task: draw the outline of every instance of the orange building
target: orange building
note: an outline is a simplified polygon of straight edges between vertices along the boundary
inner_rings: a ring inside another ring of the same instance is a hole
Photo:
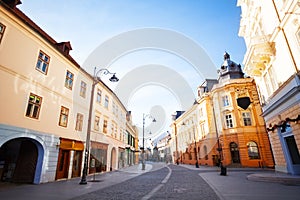
[[[177,135],[181,135],[180,131],[184,132],[187,127],[188,130],[183,135],[192,135],[184,138],[192,138],[183,142],[187,144],[185,150],[181,148],[178,153],[180,162],[188,164],[205,165],[213,166],[219,165],[221,160],[224,166],[233,167],[274,167],[274,163],[269,141],[264,121],[261,115],[262,114],[255,82],[253,78],[244,78],[244,74],[241,69],[241,66],[230,60],[229,54],[225,53],[224,58],[224,62],[219,71],[219,76],[218,80],[206,80],[202,85],[198,87],[198,98],[192,108],[193,112],[187,111],[175,120]],[[182,146],[181,141],[183,137],[177,137],[177,144]]]

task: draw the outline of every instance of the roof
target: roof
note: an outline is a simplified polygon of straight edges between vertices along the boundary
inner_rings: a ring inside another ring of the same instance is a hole
[[[36,33],[40,36],[50,44],[65,57],[76,66],[76,67],[81,68],[79,64],[67,53],[69,52],[66,53],[62,47],[61,49],[61,44],[65,43],[69,48],[70,50],[72,49],[71,46],[70,42],[61,42],[59,43],[56,41],[49,35],[44,31],[35,23],[19,9],[16,6],[20,4],[21,4],[21,2],[17,0],[18,1],[12,0],[0,0],[0,5],[2,6],[8,11],[12,14],[19,19]]]

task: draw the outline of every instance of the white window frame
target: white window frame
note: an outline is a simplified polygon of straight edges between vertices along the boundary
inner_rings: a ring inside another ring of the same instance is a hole
[[[233,128],[234,127],[233,122],[233,117],[231,113],[227,113],[226,115],[225,113],[225,119],[226,127],[229,128]]]
[[[50,61],[50,57],[47,54],[40,50],[38,56],[38,58],[36,66],[36,70],[37,70],[46,75],[48,71]]]

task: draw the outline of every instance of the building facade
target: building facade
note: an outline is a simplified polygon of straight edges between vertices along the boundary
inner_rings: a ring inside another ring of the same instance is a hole
[[[198,98],[190,110],[186,111],[174,121],[173,126],[174,133],[176,127],[176,131],[179,155],[179,162],[188,164],[205,165],[213,166],[222,164],[229,167],[273,167],[274,165],[270,146],[263,118],[260,116],[262,112],[260,107],[258,95],[253,78],[245,78],[240,66],[230,60],[230,56],[226,53],[224,56],[224,62],[219,71],[219,80],[206,80],[203,84],[198,87]],[[173,152],[176,152],[176,148],[173,147]]]
[[[77,62],[73,59],[69,53],[72,49],[70,42],[57,42],[17,8],[18,1],[0,1],[0,95],[2,99],[1,109],[0,122],[0,181],[28,183],[36,184],[61,179],[66,179],[81,176],[85,155],[89,156],[89,173],[93,173],[118,169],[119,157],[120,152],[126,148],[126,130],[132,125],[126,121],[127,111],[116,95],[101,81],[96,82],[94,94],[90,94],[94,83],[94,77],[83,70]],[[89,149],[85,150],[89,123],[91,124]],[[92,95],[94,100],[92,106],[91,118],[89,118],[90,103]],[[136,135],[137,133],[132,129],[129,134]]]
[[[300,127],[299,123],[300,117],[300,75],[299,71],[300,57],[300,5],[299,1],[289,0],[277,1],[273,0],[269,1],[251,1],[239,0],[237,5],[241,7],[242,12],[241,17],[239,35],[244,38],[247,49],[244,59],[244,71],[256,81],[262,106],[264,120],[266,124],[274,156],[276,170],[292,174],[300,174],[300,157],[299,153],[300,147]]]

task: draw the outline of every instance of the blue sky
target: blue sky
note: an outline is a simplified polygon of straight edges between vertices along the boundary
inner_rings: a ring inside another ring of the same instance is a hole
[[[114,37],[125,32],[146,28],[155,28],[174,31],[188,38],[198,44],[206,53],[211,60],[214,66],[207,69],[215,73],[223,62],[223,55],[226,50],[235,62],[242,64],[245,51],[244,40],[238,36],[240,17],[240,7],[236,7],[236,0],[143,0],[79,0],[75,1],[67,0],[45,0],[41,1],[24,1],[19,7],[22,11],[58,42],[70,41],[73,49],[70,53],[76,61],[82,65],[87,61],[89,56],[102,44]],[[156,131],[147,126],[147,132],[152,131],[152,136],[145,134],[149,138],[169,130],[169,125],[171,121],[171,115],[174,111],[183,109],[179,98],[184,94],[174,94],[172,87],[182,86],[182,82],[173,79],[171,86],[164,86],[160,83],[148,83],[142,84],[133,91],[127,91],[130,95],[129,102],[125,104],[128,110],[132,110],[134,123],[142,127],[142,113],[161,114],[157,117],[162,121]],[[152,64],[165,66],[173,74],[178,73],[189,85],[196,95],[196,87],[202,83],[203,79],[188,62],[178,55],[156,49],[143,48],[138,50],[123,54],[107,66],[117,74],[120,80],[134,70],[142,66]],[[92,71],[93,66],[85,66],[88,73]],[[116,85],[106,83],[114,90]],[[138,76],[147,76],[146,73]],[[161,109],[156,109],[158,104]],[[119,46],[125,45],[126,41]],[[154,113],[151,112],[155,106]]]
[[[146,1],[130,0],[79,0],[75,1],[67,0],[62,1],[56,0],[45,0],[37,4],[36,1],[24,1],[20,8],[32,19],[52,36],[56,41],[70,41],[73,47],[72,54],[79,64],[83,63],[89,53],[99,44],[103,41],[113,36],[122,32],[134,29],[146,27],[156,27],[170,29],[184,34],[194,40],[205,49],[217,67],[222,61],[222,56],[225,50],[231,54],[231,58],[237,62],[242,63],[245,47],[243,39],[238,37],[238,33],[240,17],[240,8],[236,6],[236,0],[150,0]]]

